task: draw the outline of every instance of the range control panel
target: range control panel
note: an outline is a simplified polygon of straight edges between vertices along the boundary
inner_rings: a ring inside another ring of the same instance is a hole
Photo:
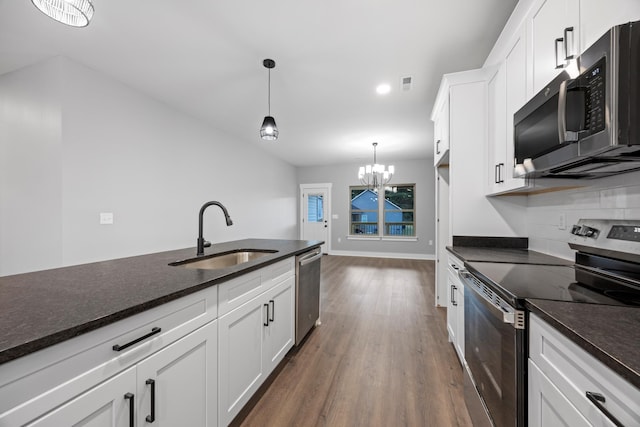
[[[612,239],[625,240],[627,241],[640,242],[640,225],[613,225],[608,233],[607,238]]]
[[[640,220],[580,219],[577,224],[573,225],[570,230],[569,245],[574,249],[584,250],[584,247],[590,247],[634,254],[640,254]]]

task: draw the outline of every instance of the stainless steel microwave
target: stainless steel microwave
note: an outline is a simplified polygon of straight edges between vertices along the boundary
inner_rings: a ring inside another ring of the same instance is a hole
[[[565,70],[514,115],[514,132],[515,176],[575,178],[592,178],[611,175],[640,169],[640,21],[614,27],[577,58],[579,75],[573,79]]]

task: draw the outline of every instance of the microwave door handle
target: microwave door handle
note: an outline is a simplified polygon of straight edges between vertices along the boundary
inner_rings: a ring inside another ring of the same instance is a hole
[[[568,132],[567,129],[566,120],[567,90],[567,86],[575,80],[565,80],[561,82],[558,95],[558,131],[559,143],[561,144],[565,142],[573,142],[578,140],[578,133],[573,131]]]

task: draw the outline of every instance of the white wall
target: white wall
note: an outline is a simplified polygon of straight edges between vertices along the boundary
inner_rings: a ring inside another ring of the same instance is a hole
[[[627,219],[640,220],[640,172],[634,172],[606,178],[591,180],[572,181],[572,183],[583,186],[582,188],[528,196],[527,220],[529,235],[529,248],[538,251],[573,260],[576,253],[568,247],[569,233],[572,224],[576,224],[580,218],[599,219]],[[558,228],[561,214],[566,215],[566,229],[562,230]]]
[[[194,246],[197,235],[197,216],[200,206],[209,199],[225,203],[234,222],[233,227],[226,227],[221,211],[214,206],[208,209],[205,220],[205,237],[213,243],[244,238],[297,238],[297,185],[295,168],[255,147],[216,130],[201,122],[97,72],[64,58],[53,59],[0,77],[1,102],[0,117],[1,180],[0,211],[0,275]],[[114,212],[114,225],[99,225],[99,212]]]
[[[387,161],[388,164],[394,164],[396,172],[392,180],[392,184],[416,184],[416,232],[419,240],[405,242],[348,240],[349,226],[349,211],[350,203],[349,186],[360,185],[356,175],[360,164],[343,164],[328,166],[306,167],[298,168],[298,180],[299,184],[332,183],[331,214],[338,215],[338,219],[332,219],[331,242],[332,253],[346,255],[359,255],[400,257],[426,259],[435,259],[435,196],[434,169],[431,161],[427,159],[415,160]]]

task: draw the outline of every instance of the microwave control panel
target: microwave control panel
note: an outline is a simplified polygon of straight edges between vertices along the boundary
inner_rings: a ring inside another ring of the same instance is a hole
[[[586,89],[585,110],[585,131],[586,135],[591,135],[599,132],[605,130],[605,121],[606,71],[606,59],[604,56],[594,65],[582,74],[579,79],[579,84],[581,88]]]

